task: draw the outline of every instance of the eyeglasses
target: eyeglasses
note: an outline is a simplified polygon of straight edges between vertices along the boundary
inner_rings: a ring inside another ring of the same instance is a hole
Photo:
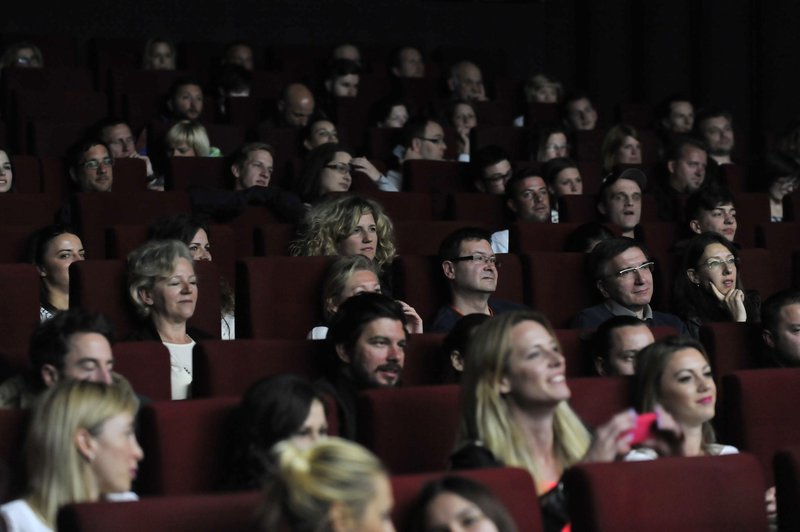
[[[637,274],[641,275],[642,271],[645,270],[652,272],[654,270],[655,262],[653,261],[649,261],[635,267],[631,267],[623,269],[611,275],[621,279],[631,279]]]
[[[449,260],[453,262],[471,261],[480,263],[484,265],[488,264],[496,267],[500,267],[501,263],[496,256],[490,256],[482,254],[472,254],[474,255],[458,257]]]
[[[444,138],[438,138],[440,137],[432,138],[422,137],[418,137],[419,139],[430,142],[437,145],[443,143],[444,143]]]
[[[94,170],[98,169],[101,165],[108,167],[113,166],[114,161],[111,157],[106,157],[101,160],[93,159],[86,161],[81,165],[87,169]]]
[[[736,257],[730,257],[724,260],[716,259],[710,259],[704,263],[702,265],[711,271],[717,271],[721,269],[724,263],[729,267],[734,265],[738,266],[740,263],[740,259]]]
[[[325,166],[325,168],[331,169],[336,171],[343,175],[350,173],[351,169],[350,165],[342,163],[333,163]]]
[[[490,175],[484,178],[484,181],[491,182],[506,181],[510,179],[512,175],[512,171],[509,171],[503,174],[496,174]]]

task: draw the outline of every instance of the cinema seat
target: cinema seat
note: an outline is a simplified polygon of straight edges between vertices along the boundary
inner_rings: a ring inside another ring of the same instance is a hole
[[[0,378],[27,367],[29,363],[28,347],[31,334],[39,324],[40,290],[40,280],[38,272],[35,266],[31,264],[0,264],[0,316],[4,316],[0,321],[0,337],[2,341],[0,345]]]
[[[779,530],[784,531],[800,530],[800,446],[785,447],[775,453],[773,468],[776,491]]]
[[[118,342],[113,345],[114,363],[114,371],[126,378],[138,395],[153,401],[167,401],[171,399],[170,355],[164,343],[154,341],[146,342]]]
[[[29,411],[19,409],[0,409],[0,432],[3,436],[0,440],[0,468],[5,468],[6,476],[0,487],[0,504],[16,498],[25,490],[25,470],[24,443],[29,421]],[[5,486],[5,491],[1,490]]]
[[[593,427],[598,427],[606,423],[615,415],[633,406],[632,397],[632,383],[631,378],[623,376],[611,376],[600,378],[591,377],[581,378],[569,378],[568,384],[572,394],[569,403],[572,408],[584,422]]]

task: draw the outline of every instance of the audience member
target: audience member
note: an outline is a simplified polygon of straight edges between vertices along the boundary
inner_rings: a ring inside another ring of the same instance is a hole
[[[470,131],[478,125],[477,116],[477,112],[473,102],[469,101],[456,100],[452,100],[447,106],[443,122],[457,131],[458,153],[469,153]]]
[[[213,86],[215,90],[216,101],[219,117],[224,119],[231,120],[229,107],[228,103],[231,98],[245,98],[251,95],[253,84],[253,73],[245,68],[236,64],[223,64],[215,74],[213,81]]]
[[[360,83],[361,66],[354,61],[347,59],[335,59],[331,64],[329,68],[323,84],[325,89],[330,96],[335,97],[357,97]]]
[[[587,222],[578,227],[567,236],[564,247],[564,251],[571,252],[586,253],[590,253],[599,242],[614,238],[614,234],[604,225],[598,222]]]
[[[97,127],[97,137],[109,148],[111,155],[114,159],[131,158],[142,159],[145,163],[147,184],[147,188],[153,190],[163,190],[163,177],[156,176],[150,158],[146,155],[140,154],[136,149],[136,140],[128,123],[119,118],[111,117],[101,122]]]
[[[0,193],[12,192],[16,189],[13,177],[13,168],[7,151],[0,149]]]
[[[241,67],[248,71],[254,71],[254,55],[252,46],[248,43],[243,41],[236,41],[228,45],[225,50],[222,61],[223,64],[236,65]]]
[[[733,196],[727,188],[716,186],[702,187],[690,195],[686,203],[685,210],[688,229],[694,234],[698,234],[711,231],[720,234],[733,243],[737,228],[736,209]]]
[[[333,61],[340,60],[348,60],[357,64],[358,66],[363,67],[362,56],[358,47],[353,44],[346,43],[335,46],[331,53],[331,58]]]
[[[258,489],[274,465],[271,451],[276,444],[287,440],[300,449],[308,448],[328,435],[328,425],[325,408],[326,399],[318,388],[304,378],[289,373],[264,378],[249,387],[229,421],[229,451],[226,455],[229,466],[226,470],[226,489]]]
[[[701,109],[697,115],[695,121],[695,128],[697,136],[704,141],[708,148],[708,152],[711,158],[715,160],[717,164],[732,164],[731,156],[734,146],[735,139],[732,123],[732,115],[727,111],[720,109]]]
[[[526,308],[521,304],[490,298],[496,290],[499,276],[498,261],[492,248],[490,233],[482,228],[467,227],[454,231],[443,240],[438,251],[444,276],[448,282],[451,300],[449,304],[441,307],[432,321],[429,332],[449,332],[461,317],[470,314],[477,313],[492,316],[513,310]]]
[[[314,115],[315,107],[315,101],[314,96],[309,88],[301,83],[291,83],[283,88],[279,99],[277,102],[277,118],[272,125],[276,127],[291,127],[300,128],[306,126],[310,118]]]
[[[498,195],[503,195],[506,191],[506,185],[511,178],[513,171],[509,156],[504,149],[495,145],[489,145],[480,149],[475,155],[473,162],[473,166],[475,170],[475,175],[473,183],[475,188],[480,192]]]
[[[127,341],[161,341],[169,350],[170,360],[172,399],[185,399],[190,397],[193,370],[192,351],[197,341],[211,338],[208,334],[187,326],[187,322],[194,314],[198,296],[197,278],[195,274],[191,253],[186,245],[176,240],[147,241],[128,256],[128,285],[130,298],[143,320],[127,337]]]
[[[40,324],[31,336],[29,347],[31,369],[7,380],[0,385],[0,408],[31,408],[46,389],[68,380],[86,380],[105,383],[124,381],[123,377],[113,372],[113,355],[111,345],[113,341],[113,325],[104,316],[78,308],[73,308],[59,313],[54,318]]]
[[[704,184],[708,184],[707,174],[708,154],[706,146],[700,141],[689,137],[676,137],[666,155],[666,168],[668,173],[666,181],[662,183],[655,183],[653,192],[655,193],[658,207],[658,216],[661,221],[677,222],[683,219],[683,206],[688,195],[700,189]]]
[[[69,174],[77,192],[110,192],[113,185],[113,170],[114,160],[108,146],[98,139],[91,139],[80,143],[71,150]]]
[[[570,153],[570,146],[568,132],[566,128],[558,125],[547,125],[540,128],[537,132],[536,137],[535,152],[532,154],[537,162],[546,162],[552,159],[557,158],[569,157]]]
[[[611,462],[630,451],[628,438],[624,437],[635,425],[635,414],[631,411],[621,412],[592,434],[567,404],[571,394],[565,375],[565,362],[556,336],[550,324],[541,314],[527,311],[509,313],[490,319],[476,329],[468,352],[463,379],[463,396],[462,419],[456,452],[450,457],[454,469],[490,467],[521,467],[529,471],[535,480],[545,530],[560,530],[570,521],[561,479],[565,470],[579,462]]]
[[[674,280],[672,309],[686,322],[693,337],[699,338],[699,329],[704,323],[726,321],[759,323],[760,298],[757,292],[743,289],[739,267],[740,262],[738,249],[730,240],[716,232],[708,232],[694,236],[687,244]]]
[[[161,38],[151,38],[145,44],[142,56],[142,68],[145,70],[176,70],[176,60],[177,54],[175,44],[171,41]]]
[[[540,169],[536,167],[526,167],[516,171],[506,185],[505,193],[507,206],[517,221],[537,223],[558,223],[558,211],[551,208],[551,197],[548,187],[541,175]],[[504,229],[491,234],[491,247],[497,253],[509,253],[509,229]]]
[[[40,68],[44,66],[43,56],[38,46],[30,42],[24,41],[11,44],[7,46],[2,56],[0,68]]]
[[[28,495],[0,506],[0,524],[11,531],[51,531],[56,529],[56,516],[60,508],[71,503],[92,502],[107,498],[115,500],[136,500],[136,495],[130,491],[140,460],[145,456],[137,441],[134,430],[134,419],[138,406],[138,401],[129,386],[123,383],[110,384],[81,381],[69,381],[50,389],[35,406],[29,425],[25,451],[28,477]]]
[[[352,154],[347,147],[334,143],[326,143],[312,149],[307,155],[303,171],[293,184],[295,193],[307,204],[312,204],[331,193],[349,191],[352,183]]]
[[[169,157],[217,157],[221,156],[219,149],[211,146],[209,137],[204,126],[198,122],[187,120],[182,120],[175,123],[166,133],[164,143]]]
[[[793,289],[785,289],[772,295],[765,300],[761,307],[762,327],[762,337],[765,347],[762,362],[763,366],[784,367],[800,367],[800,337],[797,333],[800,328],[800,291]]]
[[[402,306],[385,295],[367,292],[351,297],[342,303],[331,320],[327,340],[336,359],[337,367],[321,383],[325,391],[333,397],[337,404],[340,435],[348,439],[355,439],[358,427],[356,405],[358,392],[369,388],[385,388],[397,386],[401,380],[408,334],[406,330],[407,321]]]
[[[800,119],[796,118],[791,120],[778,141],[777,147],[778,151],[790,157],[798,164],[800,164]]]
[[[410,531],[415,532],[454,531],[495,532],[517,532],[517,526],[507,510],[491,491],[478,482],[465,477],[450,475],[429,482],[424,486],[417,498],[412,513]]]
[[[187,245],[191,254],[193,261],[212,261],[211,245],[209,239],[209,227],[205,218],[198,215],[178,214],[159,218],[149,229],[149,240],[178,240]],[[233,290],[224,278],[220,278],[221,338],[225,340],[235,339],[235,303]]]
[[[622,236],[633,238],[642,216],[642,193],[646,186],[647,178],[643,172],[635,168],[617,168],[609,175],[604,178],[597,196],[597,210],[603,219],[620,230]]]
[[[465,101],[484,101],[488,100],[481,71],[479,67],[471,61],[464,60],[458,62],[451,67],[447,84],[453,99]]]
[[[600,325],[592,336],[591,344],[593,366],[598,375],[604,376],[625,375],[633,375],[635,368],[635,358],[638,352],[655,341],[653,334],[645,322],[633,316],[619,315],[608,319]]]
[[[176,80],[172,85],[166,102],[166,106],[168,114],[166,120],[198,120],[203,113],[204,105],[204,95],[201,83],[197,80],[189,77],[183,77]]]
[[[446,335],[442,341],[442,351],[443,355],[442,372],[442,382],[458,382],[464,369],[464,360],[468,350],[475,328],[490,318],[489,315],[478,313],[464,315],[459,319]]]
[[[768,154],[765,160],[762,176],[762,181],[770,198],[770,217],[772,222],[779,222],[793,220],[792,203],[790,195],[800,186],[800,165],[791,157],[778,152]]]
[[[527,80],[524,87],[525,98],[527,103],[542,103],[555,104],[560,102],[563,97],[563,87],[560,81],[549,75],[541,73],[530,76]]]
[[[309,151],[317,147],[327,143],[339,143],[338,132],[334,123],[327,119],[322,113],[309,120],[303,131],[303,146]]]
[[[596,128],[598,121],[598,114],[587,94],[581,92],[577,92],[567,96],[562,103],[562,116],[566,125],[574,131],[590,131]]]
[[[577,163],[570,159],[563,157],[548,160],[542,167],[542,173],[549,191],[556,200],[562,196],[569,195],[579,195],[583,194],[583,181]]]
[[[40,279],[40,306],[39,317],[42,322],[51,319],[56,313],[69,309],[69,265],[76,261],[81,261],[85,259],[85,251],[80,238],[72,227],[62,224],[55,224],[39,229],[29,238],[27,260],[36,266]]]
[[[378,458],[360,445],[336,438],[328,438],[303,451],[289,443],[283,443],[276,450],[276,471],[267,483],[262,507],[261,530],[269,532],[280,530],[302,531],[319,529],[321,525],[332,531],[394,531],[390,516],[393,505],[393,499],[388,474]]]
[[[688,332],[684,323],[674,315],[653,310],[650,305],[654,289],[652,272],[655,264],[642,244],[630,238],[614,238],[598,243],[589,255],[587,269],[597,289],[605,300],[601,303],[583,310],[577,314],[572,323],[573,328],[585,328],[596,327],[611,317],[619,315],[631,315],[643,320],[650,326],[671,326],[681,335]]]
[[[620,124],[611,128],[604,138],[601,150],[602,154],[603,170],[606,172],[612,172],[613,168],[619,165],[642,164],[642,151],[639,134],[636,129],[631,126],[624,124]]]
[[[425,74],[425,65],[423,57],[419,49],[412,46],[405,46],[398,49],[392,54],[391,65],[391,73],[398,78],[422,78]]]
[[[409,105],[404,99],[396,97],[389,97],[378,101],[371,109],[370,114],[371,115],[370,124],[380,128],[388,128],[399,129],[403,128],[410,118]]]
[[[678,94],[673,94],[661,104],[658,114],[658,126],[661,130],[673,135],[685,135],[692,132],[694,125],[694,108],[692,102],[685,96]]]

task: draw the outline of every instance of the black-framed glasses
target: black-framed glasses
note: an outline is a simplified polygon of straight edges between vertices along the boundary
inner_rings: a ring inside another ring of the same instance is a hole
[[[471,261],[480,263],[485,265],[487,264],[492,265],[496,267],[500,267],[501,263],[496,256],[492,256],[481,254],[473,254],[473,255],[457,257],[449,260],[453,262]]]
[[[648,261],[638,266],[626,268],[619,271],[610,275],[622,279],[629,279],[634,277],[634,275],[639,274],[646,270],[652,272],[655,266],[655,261]]]
[[[418,137],[419,139],[430,142],[437,145],[443,143],[444,143],[444,138],[440,138],[438,137],[434,138],[422,137]]]
[[[82,163],[82,166],[87,169],[94,170],[98,169],[101,165],[108,167],[113,166],[114,162],[113,158],[109,157],[106,157],[99,160],[97,159],[91,159]]]
[[[740,263],[740,258],[732,256],[724,260],[720,259],[709,259],[701,265],[709,270],[716,271],[722,268],[723,264],[729,267],[734,266],[734,265],[738,267]]]

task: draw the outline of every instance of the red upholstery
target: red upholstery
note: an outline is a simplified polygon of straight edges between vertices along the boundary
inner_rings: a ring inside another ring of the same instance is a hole
[[[169,352],[162,342],[151,341],[153,342],[122,342],[114,344],[113,348],[114,360],[114,371],[125,377],[130,383],[136,393],[153,401],[167,401],[171,399],[171,380],[170,357]]]
[[[751,452],[759,458],[767,477],[771,477],[773,455],[778,449],[788,446],[800,444],[800,411],[797,407],[800,397],[800,369],[790,368],[743,370],[723,377],[724,401],[723,410],[726,416],[726,442],[737,447],[742,451]]]
[[[782,282],[788,281],[793,287],[796,278],[793,274],[788,280],[784,276],[792,262],[793,253],[800,249],[800,222],[784,222],[782,223],[767,223],[757,224],[755,228],[756,246],[769,249]],[[783,284],[782,287],[788,287],[790,284]],[[761,293],[763,298],[769,294]]]
[[[561,346],[561,350],[565,359],[566,371],[566,376],[570,378],[575,377],[587,377],[595,374],[585,345],[589,338],[589,332],[575,329],[556,329],[556,336]]]
[[[451,215],[454,220],[476,220],[487,226],[498,230],[510,222],[507,210],[505,196],[482,193],[455,193],[451,195]]]
[[[203,341],[195,348],[193,370],[194,375],[192,388],[194,397],[217,397],[241,395],[254,383],[261,378],[282,373],[293,373],[314,380],[322,375],[324,368],[325,343],[316,341],[302,339],[290,340],[285,339],[245,340],[238,339],[226,341]]]
[[[718,173],[720,180],[733,194],[738,195],[746,191],[748,178],[747,177],[747,171],[745,167],[737,164],[725,164],[719,166]]]
[[[255,255],[254,244],[254,234],[257,227],[278,223],[278,219],[272,214],[270,210],[262,206],[249,206],[244,209],[244,212],[227,224],[233,229],[235,238],[235,249],[237,257],[251,257]],[[293,237],[290,235],[283,253],[284,255],[288,253],[288,241]],[[276,249],[272,244],[269,249]],[[281,231],[280,234],[287,234]]]
[[[581,310],[592,305],[594,296],[585,280],[584,264],[585,254],[560,252],[538,252],[524,255],[524,277],[531,284],[526,287],[526,300],[533,309],[544,312],[555,328],[566,328],[573,317]]]
[[[442,384],[443,363],[450,364],[449,356],[446,361],[440,346],[445,335],[436,333],[409,334],[406,350],[402,381],[405,386],[417,386]]]
[[[756,368],[760,365],[759,360],[759,355],[762,348],[761,333],[761,327],[757,324],[730,322],[721,322],[717,323],[708,323],[700,328],[700,339],[709,354],[711,366],[718,379],[739,370]]]
[[[113,190],[116,192],[128,192],[132,193],[141,192],[147,190],[147,170],[145,161],[142,159],[128,157],[115,159],[113,172],[114,178],[114,183]]]
[[[515,468],[496,468],[456,471],[449,474],[470,478],[486,486],[503,504],[514,520],[520,532],[542,532],[541,515],[535,488],[531,475],[526,470]],[[391,481],[395,504],[392,517],[397,530],[407,530],[410,525],[411,512],[420,491],[425,484],[444,475],[446,473],[430,473],[427,474],[392,476]]]
[[[0,432],[3,436],[0,440],[0,467],[8,476],[0,480],[0,504],[13,499],[20,495],[24,489],[24,464],[25,460],[23,454],[24,443],[29,417],[28,411],[13,409],[0,409]]]
[[[280,128],[272,127],[265,125],[260,125],[257,130],[257,139],[272,146],[279,158],[285,160],[294,157],[302,156],[304,152],[302,148],[302,137],[303,129],[290,127]]]
[[[239,493],[148,498],[133,502],[107,502],[72,504],[65,507],[59,512],[57,530],[69,532],[98,532],[112,530],[120,532],[137,532],[143,530],[154,532],[216,532],[222,530],[254,530],[253,525],[261,494],[256,492],[243,492]]]
[[[40,157],[41,175],[41,191],[56,200],[59,207],[63,201],[67,201],[71,188],[71,183],[68,174],[65,162],[60,158],[46,157]]]
[[[251,87],[251,96],[245,97],[238,97],[228,98],[225,103],[225,109],[229,123],[249,129],[255,129],[263,118],[274,108],[275,104],[274,100],[254,95],[253,89]],[[252,74],[265,75],[274,73],[261,72],[257,71]]]
[[[91,123],[76,118],[69,121],[54,120],[46,118],[38,118],[28,122],[28,138],[26,142],[26,150],[35,156],[65,157],[72,146],[82,138]]]
[[[621,123],[632,126],[637,129],[649,129],[654,123],[656,118],[656,114],[654,106],[650,104],[634,103],[620,103],[617,107],[618,118]]]
[[[266,257],[241,259],[237,264],[237,291],[236,296],[237,338],[305,338],[310,330],[321,321],[320,289],[327,269],[334,257]]]
[[[0,263],[12,263],[25,262],[28,242],[30,237],[40,226],[36,225],[9,225],[7,226],[0,226]]]
[[[434,217],[434,206],[433,197],[430,193],[414,192],[393,192],[373,191],[363,194],[377,201],[384,209],[390,218],[394,223],[412,221],[432,220]]]
[[[367,390],[359,393],[358,408],[358,440],[378,455],[393,474],[445,470],[454,445],[460,418],[460,387],[456,385],[438,385],[440,386],[406,387]]]
[[[800,446],[790,446],[776,452],[773,465],[778,512],[779,530],[785,531],[800,530]]]
[[[569,469],[564,477],[569,496],[568,501],[573,532],[619,532],[649,530],[676,530],[698,532],[767,531],[767,524],[764,500],[765,482],[754,456],[743,454],[735,456],[686,458],[664,458],[649,462],[580,464]]]
[[[393,156],[392,152],[396,146],[402,145],[403,141],[402,134],[402,129],[394,128],[370,127],[365,130],[366,135],[365,142],[365,146],[366,152],[369,157],[387,161],[391,160]]]
[[[631,378],[622,376],[599,378],[592,377],[584,378],[570,378],[568,382],[572,395],[569,403],[572,408],[589,426],[598,427],[609,421],[611,417],[622,411],[632,407],[632,383]]]
[[[226,159],[215,157],[171,157],[169,161],[169,170],[167,174],[166,188],[170,190],[186,190],[190,185],[203,186],[213,188],[226,189],[231,188],[233,177]]]
[[[594,195],[585,194],[581,195],[569,195],[561,196],[558,200],[559,221],[564,222],[580,224],[597,220],[598,214],[595,205],[596,201]]]
[[[525,222],[517,222],[509,226],[509,243],[510,251],[517,253],[526,253],[542,251],[559,252],[564,250],[567,238],[580,224],[576,223],[541,224]]]
[[[28,193],[38,193],[42,191],[40,162],[37,158],[29,155],[11,155],[11,162],[14,173],[14,185],[17,192]]]
[[[140,464],[139,487],[140,493],[166,495],[210,491],[220,479],[225,461],[225,425],[231,413],[240,400],[235,397],[224,398],[155,402],[144,407],[139,414],[142,438],[141,443],[146,457]]]
[[[0,374],[7,370],[2,366],[6,365],[13,370],[20,370],[28,365],[28,348],[30,335],[39,323],[40,289],[39,275],[36,268],[31,264],[0,264],[0,317],[0,337],[2,341],[0,345]]]
[[[289,246],[296,234],[295,228],[292,224],[273,223],[259,226],[254,228],[254,255],[259,256],[289,256]]]
[[[788,264],[774,262],[771,250],[755,248],[746,248],[739,251],[741,261],[740,270],[745,287],[756,290],[764,298],[790,285],[790,269]]]
[[[482,125],[490,123],[484,120],[484,116],[478,111],[478,117],[481,125],[472,129],[471,134],[474,144],[471,144],[471,148],[474,154],[478,150],[489,145],[495,145],[503,148],[512,160],[527,160],[529,156],[530,129],[512,126],[490,125]],[[510,119],[505,123],[510,124],[514,117],[509,117]]]
[[[403,189],[410,191],[433,192],[464,192],[470,190],[469,179],[469,164],[451,161],[416,160],[408,160],[403,163]]]
[[[52,221],[59,206],[59,199],[43,194],[14,193],[14,194],[0,194],[0,225],[4,226],[13,225],[23,225],[40,227]]]
[[[475,222],[462,220],[446,221],[436,220],[434,221],[403,221],[395,223],[395,237],[398,253],[406,255],[437,255],[442,241],[450,234],[459,229],[470,226],[482,226]]]

